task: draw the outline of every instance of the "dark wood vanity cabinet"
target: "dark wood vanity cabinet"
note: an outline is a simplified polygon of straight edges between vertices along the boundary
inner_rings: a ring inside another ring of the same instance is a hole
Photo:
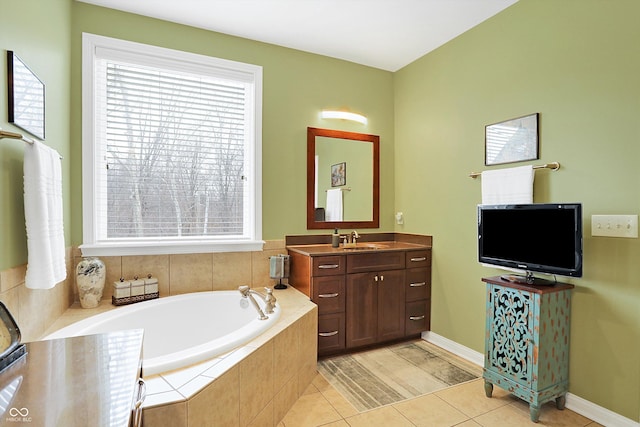
[[[406,291],[405,324],[405,335],[408,336],[414,335],[430,329],[431,287],[431,250],[406,251],[406,262],[405,287]]]
[[[405,332],[405,323],[404,319],[405,305],[404,270],[390,270],[380,272],[347,274],[347,303],[346,307],[347,317],[346,344],[347,348],[354,348],[392,340],[403,337]]]
[[[307,294],[318,306],[318,355],[324,355],[419,335],[422,331],[429,330],[431,286],[431,248],[411,250],[375,251],[344,251],[340,254],[315,256],[289,251],[291,258],[291,271],[289,283]]]

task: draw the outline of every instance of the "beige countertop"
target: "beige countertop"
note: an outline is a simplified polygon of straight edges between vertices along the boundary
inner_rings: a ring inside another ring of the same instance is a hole
[[[143,330],[130,330],[112,333],[26,343],[27,354],[0,373],[0,393],[3,403],[0,407],[0,425],[15,425],[81,427],[91,426],[127,427],[137,387],[140,365],[143,335]]]
[[[353,247],[346,247],[341,243],[338,248],[334,248],[329,244],[316,244],[288,245],[286,248],[290,251],[296,252],[306,256],[337,255],[366,252],[384,252],[402,250],[410,250],[431,249],[431,246],[421,244],[398,241],[378,241],[376,242],[359,242]]]

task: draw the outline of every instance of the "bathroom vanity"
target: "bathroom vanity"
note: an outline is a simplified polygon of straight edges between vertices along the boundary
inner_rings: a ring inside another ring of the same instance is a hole
[[[140,382],[141,374],[142,330],[131,330],[120,332],[26,343],[26,354],[0,373],[0,394],[2,402],[0,406],[0,425],[24,425],[80,427],[93,426],[125,427],[133,425],[138,414],[135,410],[136,402],[141,401],[143,390]]]
[[[330,243],[330,236],[286,236],[287,251],[291,257],[289,284],[309,296],[318,306],[318,356],[347,351],[372,345],[418,336],[430,327],[431,281],[431,236],[425,236],[395,233],[362,234],[355,247],[343,247],[333,248]]]

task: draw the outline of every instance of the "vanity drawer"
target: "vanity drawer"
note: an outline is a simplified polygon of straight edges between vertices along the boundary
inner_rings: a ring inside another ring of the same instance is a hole
[[[329,256],[313,257],[312,276],[325,276],[338,275],[345,274],[346,269],[346,265],[345,256]]]
[[[345,316],[343,312],[338,314],[332,314],[322,315],[318,317],[318,355],[326,354],[340,351],[345,349]]]
[[[400,269],[405,269],[405,251],[390,251],[388,252],[379,252],[375,253],[369,252],[365,253],[351,254],[347,257],[347,273],[355,273],[375,271],[380,271]]]
[[[344,312],[345,308],[345,275],[340,276],[326,276],[313,278],[313,294],[312,299],[318,306],[318,315],[333,313]]]
[[[415,301],[430,298],[431,291],[430,274],[430,268],[415,268],[406,270],[405,280],[406,286],[406,301]]]
[[[431,250],[416,250],[414,251],[406,251],[406,268],[412,268],[431,267]]]
[[[417,334],[430,329],[430,299],[411,302],[407,302],[405,310],[405,335],[408,336]]]

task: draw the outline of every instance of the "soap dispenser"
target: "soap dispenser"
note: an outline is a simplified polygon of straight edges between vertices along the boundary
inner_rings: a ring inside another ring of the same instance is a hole
[[[334,233],[332,235],[332,247],[334,248],[338,248],[340,243],[340,236],[338,232],[338,228],[334,229]]]

